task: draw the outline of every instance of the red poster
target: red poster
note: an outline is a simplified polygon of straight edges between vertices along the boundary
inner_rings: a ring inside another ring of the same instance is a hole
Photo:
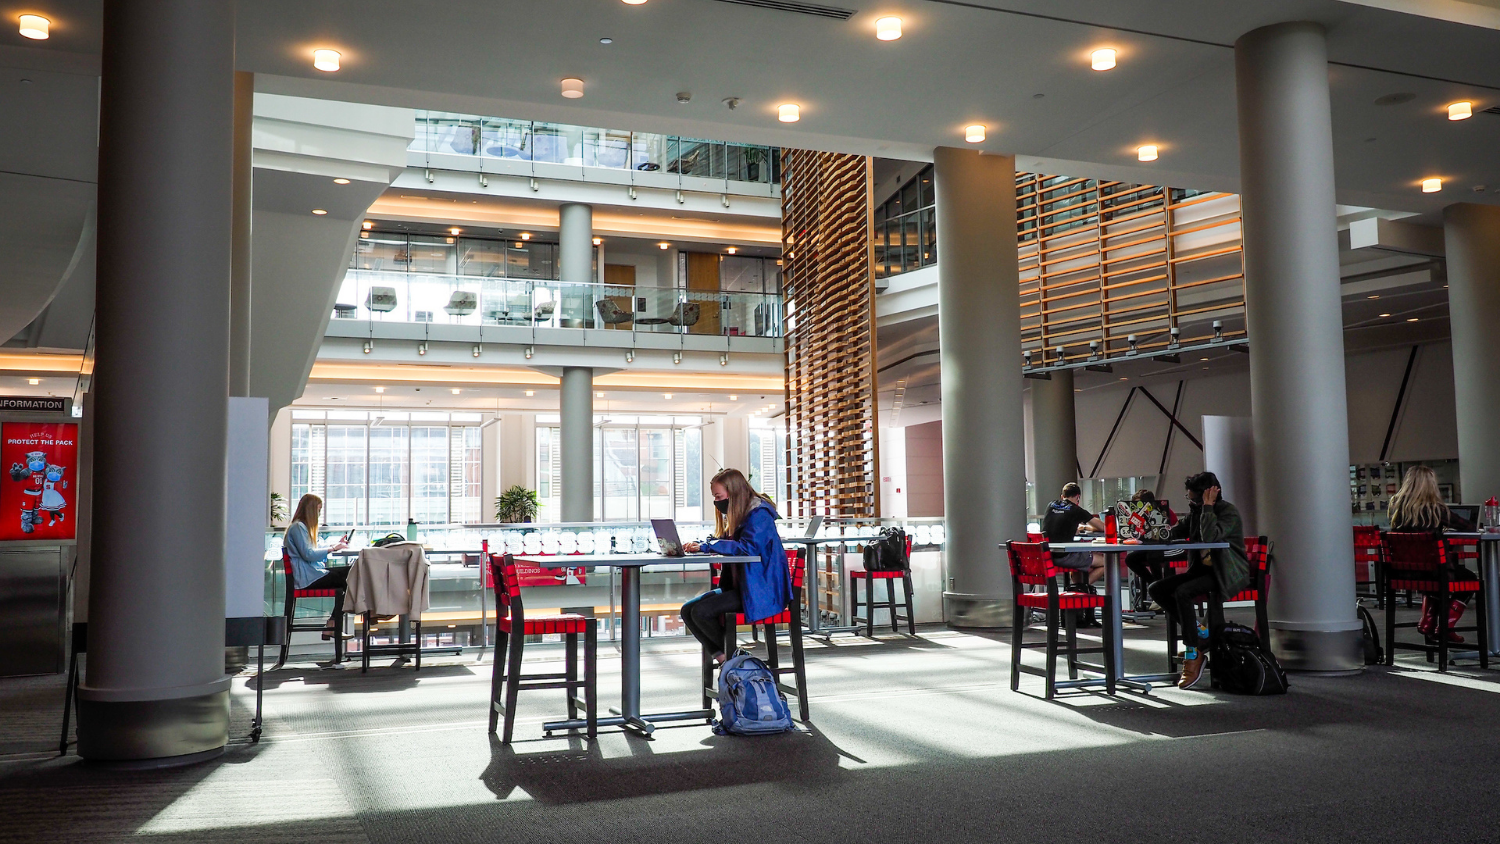
[[[0,478],[0,540],[75,539],[76,526],[78,430],[77,423],[5,422],[0,427],[0,466],[6,470],[6,475]]]
[[[517,577],[521,586],[526,587],[569,585],[586,585],[586,569],[582,567],[567,567],[552,569],[544,569],[529,563],[517,561]],[[559,557],[559,564],[565,563],[566,557]]]

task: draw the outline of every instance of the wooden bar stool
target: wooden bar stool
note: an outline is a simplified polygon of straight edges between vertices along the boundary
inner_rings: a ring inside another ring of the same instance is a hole
[[[490,554],[487,563],[491,568],[496,596],[497,634],[490,700],[489,733],[495,733],[500,715],[504,716],[502,743],[511,743],[518,694],[521,689],[565,689],[568,719],[576,719],[579,705],[583,706],[587,723],[586,736],[591,739],[597,735],[597,620],[579,614],[567,613],[529,618],[525,614],[515,562],[511,554],[500,556]],[[562,633],[567,645],[564,673],[521,674],[525,636]],[[580,634],[584,639],[584,678],[578,679],[578,647]],[[584,692],[583,702],[577,699],[574,691],[581,688]]]

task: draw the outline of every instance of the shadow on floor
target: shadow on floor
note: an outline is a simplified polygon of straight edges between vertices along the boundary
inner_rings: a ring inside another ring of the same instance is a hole
[[[414,670],[410,662],[401,667],[393,667],[388,659],[373,663],[368,673],[361,673],[358,662],[347,664],[341,671],[316,668],[288,668],[264,674],[264,691],[268,693],[287,683],[297,682],[309,687],[320,687],[336,693],[355,693],[386,692],[415,687],[423,678],[464,677],[474,676],[474,672],[469,665],[455,664],[424,665],[420,672]],[[247,688],[253,691],[262,678],[252,677],[247,681]]]

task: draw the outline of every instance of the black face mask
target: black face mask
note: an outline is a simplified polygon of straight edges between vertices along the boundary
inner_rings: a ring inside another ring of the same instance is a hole
[[[729,499],[723,499],[721,500],[715,500],[714,503],[715,508],[719,513],[727,515],[729,508]]]

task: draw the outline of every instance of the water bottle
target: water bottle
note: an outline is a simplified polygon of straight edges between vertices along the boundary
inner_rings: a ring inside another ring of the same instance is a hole
[[[1491,496],[1484,504],[1483,520],[1484,530],[1491,532],[1500,532],[1500,503],[1495,496]]]
[[[1106,544],[1112,545],[1117,544],[1117,520],[1114,513],[1108,511],[1104,516]]]
[[[418,537],[418,522],[413,518],[409,518],[406,528],[406,537],[408,541],[417,541]]]

